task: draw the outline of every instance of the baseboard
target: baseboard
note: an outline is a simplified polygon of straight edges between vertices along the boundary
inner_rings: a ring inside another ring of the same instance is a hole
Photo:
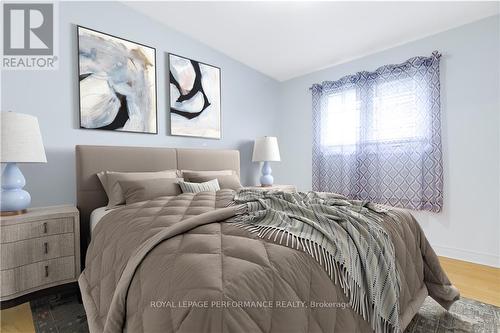
[[[442,246],[437,245],[433,245],[432,247],[438,255],[454,259],[485,265],[500,268],[500,256],[468,250]]]

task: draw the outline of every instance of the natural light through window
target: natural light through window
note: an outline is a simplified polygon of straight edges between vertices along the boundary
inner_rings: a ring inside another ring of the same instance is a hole
[[[419,115],[418,104],[416,98],[416,85],[415,80],[400,80],[374,85],[373,92],[373,109],[368,139],[369,141],[382,142],[393,142],[415,140],[422,137],[422,127],[419,120]]]
[[[359,106],[359,102],[356,97],[356,91],[353,89],[336,94],[330,95],[328,99],[328,105],[325,124],[327,124],[322,137],[324,146],[354,145],[357,142],[359,133],[359,119],[360,113]]]
[[[368,97],[369,102],[362,105],[354,88],[328,95],[328,106],[325,113],[322,129],[322,146],[350,146],[358,144],[383,143],[393,143],[417,141],[425,137],[426,122],[419,111],[419,103],[417,96],[418,83],[414,80],[402,80],[391,81],[373,85]],[[361,120],[361,105],[365,106],[364,116]],[[365,129],[360,132],[360,128]]]

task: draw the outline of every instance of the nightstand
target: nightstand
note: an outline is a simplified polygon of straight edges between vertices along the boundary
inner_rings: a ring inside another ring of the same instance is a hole
[[[29,209],[27,213],[15,216],[1,217],[0,222],[0,302],[7,303],[21,296],[45,289],[77,281],[80,271],[79,213],[75,206],[52,206],[54,207],[35,208]]]
[[[285,185],[273,184],[272,186],[268,186],[264,187],[259,185],[253,186],[249,186],[243,188],[247,189],[251,189],[267,191],[274,191],[293,192],[297,192],[297,189],[295,185]]]

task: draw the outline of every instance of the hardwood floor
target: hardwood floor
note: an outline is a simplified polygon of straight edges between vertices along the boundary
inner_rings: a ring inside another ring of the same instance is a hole
[[[23,303],[23,304],[7,309],[0,311],[0,332],[5,333],[28,333],[35,332],[30,305],[29,303]]]
[[[488,266],[471,263],[454,259],[444,257],[440,257],[440,261],[449,278],[456,287],[460,290],[461,296],[474,299],[486,303],[498,306],[500,306],[500,268],[496,268]]]
[[[460,291],[462,296],[480,301],[486,303],[500,306],[500,268],[496,268],[443,257],[440,257],[440,261],[444,269],[452,282]],[[29,302],[6,310],[0,311],[1,329],[1,333],[34,333],[34,327]]]

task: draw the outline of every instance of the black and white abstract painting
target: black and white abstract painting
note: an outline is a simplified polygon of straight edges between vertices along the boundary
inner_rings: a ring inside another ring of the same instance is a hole
[[[203,63],[173,54],[169,54],[170,80],[170,109],[171,131],[172,135],[186,136],[221,139],[221,106],[220,101],[221,97],[220,68]]]
[[[157,134],[156,81],[156,52],[153,48],[83,27],[78,26],[79,78],[80,100],[80,128],[96,129]]]

